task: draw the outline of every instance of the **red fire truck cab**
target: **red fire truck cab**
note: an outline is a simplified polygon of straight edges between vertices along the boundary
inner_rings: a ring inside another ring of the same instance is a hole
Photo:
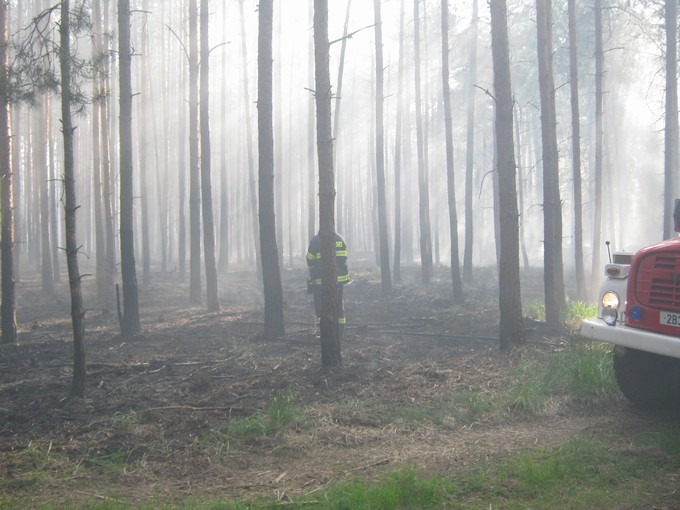
[[[597,318],[583,320],[581,328],[581,335],[614,344],[614,369],[617,381],[624,395],[637,405],[644,407],[665,407],[680,408],[680,236],[640,250],[634,254],[620,252],[612,254],[611,261],[603,268],[606,278],[601,287]],[[680,231],[680,200],[676,200],[674,216],[676,231]]]

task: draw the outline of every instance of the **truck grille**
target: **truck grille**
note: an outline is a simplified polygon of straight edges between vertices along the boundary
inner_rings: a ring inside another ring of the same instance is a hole
[[[652,254],[641,259],[636,282],[636,297],[639,304],[661,309],[680,309],[680,256],[673,254],[662,253],[658,254]]]

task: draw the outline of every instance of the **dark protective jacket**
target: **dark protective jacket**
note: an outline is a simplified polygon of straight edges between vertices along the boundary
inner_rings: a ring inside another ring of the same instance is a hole
[[[310,242],[306,256],[310,279],[311,284],[317,286],[321,286],[322,282],[321,273],[321,242],[319,236],[315,235]],[[350,279],[347,262],[347,249],[345,241],[338,233],[335,234],[336,246],[336,260],[337,282],[342,285],[349,283]]]

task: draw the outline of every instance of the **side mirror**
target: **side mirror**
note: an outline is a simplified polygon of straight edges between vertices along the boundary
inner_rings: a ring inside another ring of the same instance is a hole
[[[675,203],[673,215],[674,223],[674,228],[676,232],[680,232],[680,199],[675,199]]]

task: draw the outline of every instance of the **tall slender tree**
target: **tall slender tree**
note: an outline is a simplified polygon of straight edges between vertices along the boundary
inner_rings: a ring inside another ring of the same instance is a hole
[[[333,117],[333,133],[336,149],[333,153],[334,160],[333,163],[334,168],[337,168],[338,141],[340,137],[340,116],[342,100],[345,59],[348,36],[349,23],[351,10],[351,0],[347,0],[342,40],[341,45],[336,91],[335,106]],[[337,229],[341,232],[345,231],[343,221],[347,221],[343,217],[343,191],[341,187],[337,198],[336,217]]]
[[[507,8],[505,0],[495,0],[490,3],[492,48],[496,115],[495,127],[497,150],[497,169],[499,184],[499,204],[501,228],[500,235],[499,307],[500,311],[500,350],[510,350],[515,346],[525,343],[525,333],[522,315],[519,268],[519,245],[516,183],[513,132],[512,92],[510,72],[509,49],[507,25]]]
[[[565,302],[562,253],[562,212],[560,195],[557,141],[557,126],[553,69],[552,42],[552,0],[536,0],[537,16],[537,44],[541,109],[541,125],[543,156],[542,160],[543,174],[544,252],[544,281],[546,321],[549,325],[557,325],[560,321],[560,314]]]
[[[521,117],[521,109],[517,107],[514,119],[516,154],[517,180],[519,224],[519,236],[522,261],[525,268],[529,268],[529,261],[525,238],[525,197],[525,191],[524,168],[522,154],[522,140],[520,131]]]
[[[585,301],[587,294],[583,255],[583,235],[581,157],[581,145],[578,67],[576,19],[576,0],[568,0],[569,61],[572,146],[572,166],[574,202],[573,206],[574,214],[574,253],[576,286],[578,299]]]
[[[64,158],[63,177],[66,242],[66,252],[71,300],[71,314],[74,343],[74,360],[71,393],[75,396],[83,396],[85,392],[86,364],[84,319],[85,311],[83,305],[78,259],[79,245],[77,240],[76,219],[76,213],[78,206],[76,194],[74,150],[74,135],[75,129],[72,119],[71,105],[72,101],[72,86],[70,30],[70,0],[61,0],[61,18],[59,26],[60,40],[59,56],[61,80],[62,114],[62,127],[64,151]]]
[[[13,264],[14,258],[13,181],[13,173],[11,164],[10,135],[10,91],[8,71],[8,31],[7,2],[0,0],[0,147],[1,215],[0,252],[2,299],[1,308],[1,331],[3,344],[15,344],[17,340],[16,307],[15,286]]]
[[[666,76],[665,125],[664,196],[663,235],[665,240],[674,236],[674,228],[672,217],[680,167],[679,140],[680,133],[678,115],[678,95],[677,74],[678,70],[677,57],[677,39],[678,35],[677,22],[678,0],[665,0],[666,61],[665,72]]]
[[[186,217],[186,191],[187,171],[186,148],[187,144],[186,139],[186,129],[188,125],[187,107],[182,107],[179,114],[177,146],[178,152],[177,156],[178,160],[178,190],[179,194],[178,215],[178,255],[179,273],[182,280],[186,278],[186,248],[187,244],[186,240],[187,236],[186,229],[187,224]],[[182,64],[179,70],[179,77],[180,89],[183,97],[186,92],[187,73],[184,58],[182,54]]]
[[[342,362],[338,323],[337,301],[338,297],[337,274],[335,262],[336,257],[334,208],[335,196],[333,162],[333,143],[331,125],[331,102],[332,94],[329,65],[328,10],[328,0],[314,0],[314,39],[315,61],[315,83],[317,138],[317,149],[319,169],[319,235],[321,243],[322,285],[322,305],[320,325],[322,368],[338,367]]]
[[[132,57],[130,33],[130,7],[129,0],[119,0],[118,5],[119,61],[119,73],[120,115],[119,126],[120,148],[120,228],[121,270],[123,289],[123,314],[121,327],[123,336],[131,336],[137,334],[141,331],[134,244],[133,195],[132,126],[132,102],[133,98],[131,64]]]
[[[103,20],[100,14],[100,0],[95,0],[93,7],[93,13],[96,38],[100,40],[98,46],[100,54],[105,58],[103,67],[104,71],[100,81],[100,98],[98,103],[101,109],[100,118],[101,154],[103,217],[106,241],[106,263],[104,283],[105,293],[104,304],[108,307],[113,306],[114,290],[114,283],[116,272],[116,248],[113,197],[112,170],[111,172],[112,158],[110,129],[111,119],[111,99],[110,95],[111,87],[111,57],[113,53],[107,43],[105,48],[104,30],[108,28],[108,7],[104,9]]]
[[[272,61],[273,0],[260,0],[259,7],[258,56],[258,114],[259,182],[259,221],[260,241],[265,307],[265,336],[280,336],[284,335],[283,297],[279,261],[275,212],[273,116]]]
[[[278,2],[278,13],[276,27],[276,34],[272,29],[272,54],[273,62],[272,89],[273,103],[278,106],[271,111],[274,116],[274,138],[280,141],[274,145],[274,164],[279,178],[274,180],[274,197],[275,215],[278,219],[275,224],[276,230],[276,238],[280,244],[281,249],[277,251],[279,258],[279,267],[283,266],[284,224],[284,184],[290,184],[291,178],[284,179],[284,166],[283,127],[283,86],[281,78],[282,74],[282,40],[283,10],[282,3]]]
[[[473,0],[471,25],[470,30],[471,38],[469,61],[469,66],[468,100],[466,130],[466,162],[465,185],[465,236],[463,270],[463,279],[468,282],[472,281],[473,238],[474,234],[473,201],[473,185],[474,167],[475,127],[476,98],[475,91],[476,87],[477,63],[478,15],[478,0]]]
[[[594,190],[593,241],[592,271],[591,277],[600,274],[601,233],[602,223],[602,191],[603,169],[603,97],[604,64],[602,10],[602,0],[594,0],[595,40],[595,158],[594,164],[595,168]]]
[[[228,87],[222,85],[221,90],[221,108],[220,115],[222,122],[222,149],[220,153],[220,203],[219,236],[218,271],[221,273],[226,273],[229,265],[230,243],[230,236],[229,215],[230,209],[228,175],[227,141],[230,134],[227,127],[229,119],[229,107],[227,102],[228,96]],[[230,71],[227,64],[227,51],[222,51],[222,67],[223,79],[225,83]],[[228,19],[228,11],[225,7],[223,23],[226,27]]]
[[[421,84],[420,31],[420,0],[414,0],[414,18],[413,22],[414,28],[415,80],[415,93],[416,127],[418,163],[419,212],[420,226],[421,279],[423,283],[429,284],[432,276],[432,247],[429,204],[429,182],[424,143]]]
[[[394,159],[394,233],[394,270],[393,275],[395,281],[401,281],[401,253],[402,249],[401,242],[401,217],[402,195],[401,191],[402,183],[402,139],[403,135],[402,126],[403,96],[404,80],[403,76],[405,64],[404,59],[404,38],[405,11],[404,0],[400,0],[400,34],[398,46],[398,65],[396,119],[395,124]]]
[[[151,283],[151,242],[149,201],[152,189],[149,185],[149,179],[152,169],[149,152],[151,148],[148,135],[149,130],[142,125],[151,114],[150,104],[152,93],[152,87],[150,71],[151,62],[148,23],[146,19],[141,25],[141,64],[138,85],[140,91],[139,108],[141,113],[138,132],[139,142],[136,146],[138,157],[139,191],[139,212],[141,243],[142,284],[146,286]],[[149,0],[143,0],[142,5],[143,12],[149,12]]]
[[[210,106],[209,99],[209,56],[210,52],[209,39],[209,0],[200,0],[200,21],[201,25],[200,36],[200,121],[201,161],[201,196],[203,227],[203,240],[206,277],[207,307],[209,311],[219,311],[217,267],[215,249],[215,234],[212,199],[211,164],[211,156],[209,110]]]
[[[102,152],[103,139],[102,134],[102,125],[107,119],[103,118],[104,109],[102,105],[103,97],[103,70],[98,66],[93,77],[92,132],[93,162],[93,200],[95,223],[96,269],[97,294],[99,299],[105,302],[106,309],[111,304],[109,295],[112,290],[108,285],[108,270],[106,245],[107,241],[105,225],[105,217],[103,184],[104,166]],[[92,5],[93,27],[97,27],[93,37],[93,46],[96,54],[103,54],[101,30],[102,18],[100,0],[95,0]],[[49,242],[49,229],[44,234],[45,239]]]
[[[49,206],[49,180],[48,151],[51,115],[50,93],[45,93],[38,103],[39,114],[40,136],[44,136],[44,143],[37,143],[39,156],[36,161],[38,180],[38,190],[40,213],[40,238],[42,289],[48,295],[54,295],[54,280],[51,254],[50,233],[50,217],[52,213]]]
[[[308,108],[308,116],[307,137],[308,141],[307,162],[307,195],[306,199],[308,207],[307,228],[308,241],[312,239],[316,233],[316,203],[315,182],[317,162],[315,160],[315,112],[315,97],[311,96]],[[315,69],[314,66],[315,59],[314,42],[314,38],[310,38],[308,61],[308,78],[311,90],[313,87]],[[314,2],[309,2],[309,15],[311,24],[314,25]]]
[[[199,138],[199,59],[198,36],[198,7],[197,0],[189,0],[188,4],[189,8],[189,185],[189,194],[190,280],[190,303],[200,305],[202,288],[201,281],[201,206]]]
[[[388,237],[386,188],[385,182],[384,141],[384,75],[382,29],[381,0],[374,0],[375,58],[376,87],[375,104],[376,172],[378,207],[378,222],[379,244],[381,279],[382,294],[388,294],[392,289],[392,282],[390,268]]]
[[[453,133],[449,77],[449,49],[448,40],[449,26],[448,21],[449,15],[448,0],[441,0],[441,25],[442,47],[442,74],[445,132],[446,138],[445,142],[447,177],[448,204],[449,214],[450,252],[453,301],[459,303],[463,298],[463,291],[460,270],[458,234],[458,222],[457,218],[453,150]]]
[[[257,215],[258,210],[257,197],[257,191],[255,177],[257,171],[255,167],[251,115],[250,89],[248,75],[248,55],[247,51],[244,6],[244,0],[239,0],[239,7],[241,42],[242,64],[242,80],[246,136],[246,145],[248,168],[248,189],[250,200],[251,214],[253,237],[255,244],[256,265],[257,269],[258,279],[262,279],[261,253],[259,242],[258,222]]]

